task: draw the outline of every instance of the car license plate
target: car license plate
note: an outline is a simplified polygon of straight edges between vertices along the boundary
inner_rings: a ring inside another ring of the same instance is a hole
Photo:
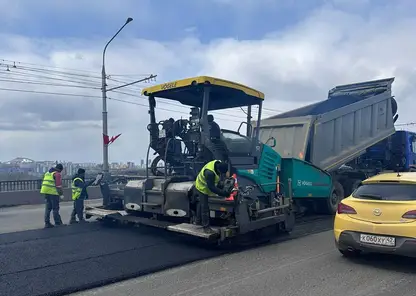
[[[395,238],[393,237],[388,237],[375,235],[361,234],[360,237],[360,241],[364,243],[379,245],[388,246],[395,246]]]

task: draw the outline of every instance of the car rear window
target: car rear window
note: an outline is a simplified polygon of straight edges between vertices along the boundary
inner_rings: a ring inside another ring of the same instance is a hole
[[[381,200],[402,201],[416,200],[416,185],[411,184],[393,183],[377,183],[375,184],[364,184],[356,189],[353,193],[352,196],[359,199],[377,200]]]

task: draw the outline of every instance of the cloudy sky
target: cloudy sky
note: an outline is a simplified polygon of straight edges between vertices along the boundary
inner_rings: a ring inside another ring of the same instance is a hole
[[[403,0],[179,0],[172,1],[164,0],[70,0],[0,0],[2,15],[0,21],[0,160],[4,161],[20,156],[41,160],[70,160],[80,162],[100,162],[102,158],[102,145],[100,85],[101,55],[104,45],[124,22],[127,17],[135,18],[108,47],[106,63],[110,87],[137,80],[148,74],[158,74],[156,82],[144,83],[108,93],[109,135],[123,134],[110,148],[110,161],[139,161],[144,158],[148,139],[146,128],[148,117],[145,99],[139,95],[141,88],[156,83],[203,74],[212,75],[246,84],[264,92],[266,96],[265,115],[268,116],[326,98],[327,91],[336,85],[396,76],[393,91],[399,104],[400,123],[414,122],[414,95],[416,87],[416,42],[414,35],[416,24],[416,2]],[[159,105],[158,120],[170,116],[189,117],[187,107],[164,102]],[[237,127],[244,115],[241,111],[231,115],[219,112],[214,114],[221,125],[230,128]]]

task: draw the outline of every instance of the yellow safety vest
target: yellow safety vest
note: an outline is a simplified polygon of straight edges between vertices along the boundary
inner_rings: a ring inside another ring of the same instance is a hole
[[[198,191],[209,196],[215,196],[217,195],[212,192],[211,192],[207,186],[206,180],[204,175],[204,171],[207,169],[211,171],[215,174],[215,184],[216,186],[219,182],[220,178],[216,172],[215,171],[215,163],[219,160],[214,160],[212,161],[207,163],[201,170],[198,175],[196,179],[195,186]]]
[[[79,180],[83,182],[83,180],[81,178],[77,177],[72,181],[72,186],[71,184],[72,190],[72,200],[74,200],[74,201],[78,199],[79,199],[80,196],[82,191],[82,188],[76,187],[75,185],[75,181],[78,180]]]
[[[55,195],[59,195],[55,184],[54,176],[55,172],[49,173],[51,172],[46,172],[48,173],[45,173],[42,183],[40,193],[42,194]]]

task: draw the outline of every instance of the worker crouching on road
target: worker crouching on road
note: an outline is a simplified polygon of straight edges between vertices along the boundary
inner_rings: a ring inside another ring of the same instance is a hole
[[[63,225],[61,217],[59,212],[60,208],[60,198],[63,199],[62,177],[61,173],[63,169],[63,164],[58,164],[53,168],[49,169],[49,170],[44,176],[41,187],[40,193],[44,195],[45,199],[45,214],[44,216],[45,228],[50,228],[55,226],[50,222],[50,214],[52,210],[54,222],[56,226]]]
[[[196,179],[195,185],[195,189],[197,197],[197,216],[196,223],[202,226],[206,232],[210,232],[211,231],[209,219],[209,212],[208,197],[214,197],[217,195],[223,197],[228,197],[230,194],[230,192],[219,188],[220,176],[222,174],[226,174],[228,170],[228,165],[225,163],[218,160],[214,160],[207,163],[201,170]]]
[[[79,168],[76,175],[72,178],[72,198],[74,206],[72,211],[70,220],[70,224],[78,223],[76,216],[78,217],[79,222],[86,222],[83,216],[84,208],[84,200],[89,198],[88,197],[87,187],[91,186],[96,180],[92,180],[86,183],[85,180],[85,169]]]

